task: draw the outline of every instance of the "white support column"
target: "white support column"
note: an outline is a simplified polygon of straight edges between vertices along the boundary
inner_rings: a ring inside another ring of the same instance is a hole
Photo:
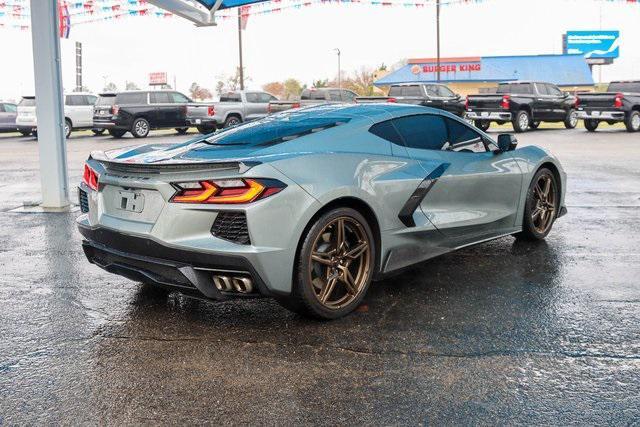
[[[61,73],[57,0],[31,0],[31,21],[37,117],[37,124],[42,195],[42,205],[43,209],[59,210],[69,207],[69,197],[67,165],[66,139],[64,133],[64,122],[63,91]]]

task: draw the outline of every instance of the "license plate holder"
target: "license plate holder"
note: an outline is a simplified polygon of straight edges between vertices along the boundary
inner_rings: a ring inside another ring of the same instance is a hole
[[[119,190],[116,196],[116,201],[115,205],[118,209],[129,212],[140,213],[144,210],[144,196],[142,193],[133,191],[125,190]]]
[[[489,116],[489,112],[481,112],[481,117],[487,117]]]
[[[600,111],[592,111],[591,115],[595,117],[599,117],[601,113]]]

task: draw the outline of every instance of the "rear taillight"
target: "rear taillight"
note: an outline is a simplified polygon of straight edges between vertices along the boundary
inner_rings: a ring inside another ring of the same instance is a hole
[[[504,109],[509,109],[510,107],[510,96],[508,95],[504,95],[501,102],[500,107]]]
[[[192,182],[174,183],[173,185],[177,190],[170,200],[173,203],[210,204],[243,204],[266,198],[283,190],[287,186],[278,180],[264,179],[224,179],[222,180],[212,180]]]
[[[387,101],[389,103],[397,103],[397,99],[392,97],[393,98],[388,98]]]
[[[624,95],[621,93],[617,93],[615,96],[614,103],[614,107],[617,108],[622,108],[623,106],[623,101]]]
[[[117,105],[113,105],[111,108],[111,114],[113,115],[117,115],[119,111],[119,106]]]
[[[269,104],[267,110],[268,114],[271,114],[272,112],[272,106],[273,105]]]
[[[291,108],[296,109],[301,107],[301,104],[299,103],[293,103],[291,107]]]
[[[213,106],[209,106],[207,110],[208,117],[209,116],[214,116],[215,114],[215,110]]]
[[[465,99],[464,109],[467,110],[469,109],[469,99],[468,95]]]
[[[86,164],[85,163],[83,174],[83,181],[87,186],[93,190],[97,191],[98,189],[99,174]]]

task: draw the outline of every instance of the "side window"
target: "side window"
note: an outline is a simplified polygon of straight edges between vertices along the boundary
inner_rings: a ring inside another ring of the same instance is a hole
[[[400,136],[398,132],[390,119],[373,125],[369,130],[369,132],[392,143],[399,145],[404,145]]]
[[[539,95],[549,95],[546,85],[540,83],[536,83],[536,88]]]
[[[449,137],[448,141],[450,145],[450,149],[453,151],[467,151],[479,153],[487,151],[481,135],[472,128],[471,127],[450,118],[445,118],[449,133]]]
[[[155,104],[166,104],[170,103],[169,94],[166,92],[151,92],[150,95],[150,103]]]
[[[414,115],[400,118],[393,120],[394,124],[402,138],[408,148],[424,149],[431,150],[441,150],[447,141],[448,133],[444,120],[441,116],[433,115]]]
[[[87,95],[85,96],[86,100],[86,104],[84,105],[95,105],[95,104],[97,100],[97,96],[93,95]]]
[[[265,92],[261,93],[257,93],[258,97],[260,103],[270,103],[268,102],[273,101],[277,100],[277,98],[267,93],[263,93]]]
[[[183,104],[185,103],[189,103],[189,99],[185,96],[182,94],[178,92],[171,92],[170,94],[170,98],[173,103]]]
[[[432,85],[429,85],[425,87],[427,95],[433,97],[435,97],[440,96],[437,91],[436,87]]]
[[[80,105],[82,104],[78,102],[78,96],[76,95],[67,95],[65,99],[65,105],[70,106],[75,106]]]
[[[389,90],[388,95],[390,97],[397,97],[402,96],[402,87],[400,86],[391,86]]]
[[[5,111],[8,112],[17,112],[17,108],[15,104],[4,104]]]
[[[549,94],[549,95],[556,96],[562,96],[562,91],[559,90],[556,86],[549,84],[545,84],[545,85]]]
[[[357,95],[355,93],[348,90],[342,90],[342,100],[346,102],[354,102]]]
[[[437,91],[440,97],[452,97],[455,95],[454,94],[448,87],[444,86],[437,86]]]
[[[245,94],[246,98],[246,101],[249,103],[259,103],[260,101],[259,97],[257,93],[249,92]]]
[[[0,112],[6,112],[6,110],[4,104],[0,104]]]
[[[143,105],[147,104],[147,92],[132,92],[128,93],[121,93],[116,96],[116,104],[125,105],[138,105],[142,104]],[[151,101],[153,104],[153,94],[159,94],[165,92],[151,92]]]

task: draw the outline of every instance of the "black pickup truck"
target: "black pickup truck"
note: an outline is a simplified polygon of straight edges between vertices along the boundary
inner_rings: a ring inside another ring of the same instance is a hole
[[[602,121],[610,124],[614,124],[618,122],[624,122],[627,131],[632,132],[640,131],[640,81],[616,81],[610,83],[606,92],[602,93],[588,93],[578,94],[578,118],[583,119],[585,127],[588,131],[594,132]]]
[[[550,83],[517,81],[500,83],[495,94],[489,94],[471,95],[467,97],[467,119],[473,119],[476,126],[483,130],[487,130],[492,122],[500,124],[511,122],[516,132],[522,132],[537,128],[541,122],[563,122],[567,129],[572,129],[576,127],[578,120],[575,107],[576,97],[562,91],[556,86]]]
[[[427,83],[429,84],[403,84],[391,85],[388,96],[356,97],[356,103],[364,103],[387,102],[418,105],[426,106],[441,109],[464,118],[465,110],[465,99],[460,95],[455,93],[444,84]]]

